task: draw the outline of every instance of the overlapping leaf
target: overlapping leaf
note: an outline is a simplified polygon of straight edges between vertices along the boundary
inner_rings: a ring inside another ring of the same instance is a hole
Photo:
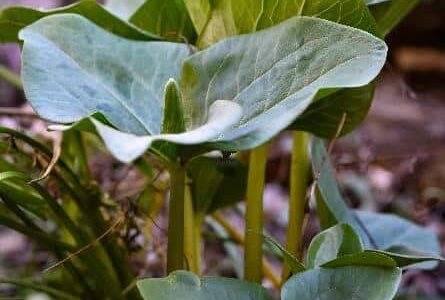
[[[368,212],[357,212],[358,216],[366,228],[372,238],[371,242],[367,236],[362,237],[368,246],[368,248],[376,247],[384,253],[390,256],[399,263],[400,266],[407,266],[428,269],[434,269],[437,265],[437,261],[442,260],[441,256],[441,248],[437,236],[430,230],[421,227],[411,222],[394,215],[386,215]],[[421,263],[426,261],[434,261],[427,263]]]
[[[40,114],[51,121],[64,123],[75,122],[98,112],[104,115],[107,120],[121,132],[94,121],[110,150],[123,161],[129,161],[141,154],[155,141],[160,140],[186,145],[205,144],[206,149],[218,149],[236,151],[251,148],[263,143],[291,124],[309,105],[318,91],[323,88],[360,86],[368,83],[378,74],[386,58],[386,45],[380,40],[362,31],[319,19],[303,17],[290,19],[275,27],[257,33],[232,38],[222,42],[185,60],[181,80],[181,86],[185,104],[185,114],[188,131],[178,134],[159,135],[163,111],[162,97],[164,84],[170,77],[178,79],[180,62],[188,55],[187,45],[156,42],[132,42],[111,35],[79,16],[64,15],[45,18],[22,31],[21,36],[25,42],[23,53],[23,78],[28,99]]]
[[[152,0],[144,2],[134,13],[129,20],[131,23],[146,31],[151,32],[169,39],[190,43],[194,43],[196,39],[196,34],[195,29],[186,7],[184,0],[171,0],[167,1],[163,0]]]
[[[294,16],[311,16],[325,19],[375,33],[376,27],[371,14],[362,0],[321,0],[309,1],[299,0],[295,1],[283,0],[274,1],[272,0],[249,0],[245,1],[229,0],[217,0],[211,2],[212,8],[211,16],[204,29],[200,37],[199,47],[203,48],[207,47],[225,38],[236,35],[252,32],[273,26]]]
[[[119,36],[135,40],[156,40],[160,38],[152,33],[145,32],[130,24],[122,20],[110,13],[94,0],[85,0],[69,6],[46,11],[33,9],[26,7],[9,7],[0,11],[0,43],[19,42],[18,34],[20,30],[42,18],[52,15],[71,13],[81,15],[97,25],[110,32]]]
[[[410,222],[395,216],[361,212],[356,213],[350,210],[344,201],[343,197],[336,181],[334,172],[322,140],[315,137],[312,143],[311,148],[313,169],[315,174],[320,174],[318,185],[318,190],[316,198],[317,202],[317,210],[322,228],[328,228],[340,223],[347,223],[353,226],[360,236],[365,245],[365,248],[390,257],[401,267],[409,266],[419,268],[433,268],[437,263],[433,261],[441,260],[437,237],[430,231],[417,226]],[[418,264],[418,263],[429,261],[428,263]]]
[[[295,275],[284,285],[281,295],[281,300],[311,300],[315,299],[324,300],[342,300],[346,299],[363,300],[390,300],[394,297],[401,278],[401,271],[396,268],[383,268],[368,266],[346,266],[348,267],[330,268],[317,268]]]
[[[320,266],[330,261],[334,260],[339,256],[349,255],[363,251],[363,247],[359,237],[351,226],[347,224],[339,224],[324,231],[317,235],[312,241],[309,247],[307,262],[308,268],[312,268]]]
[[[173,300],[182,299],[205,300],[213,299],[214,300],[272,300],[272,298],[264,288],[259,285],[240,280],[225,278],[216,278],[208,277],[200,278],[191,273],[183,271],[178,271],[173,273],[168,277],[164,279],[148,279],[139,281],[137,285],[142,296],[146,300],[156,299],[157,300]]]

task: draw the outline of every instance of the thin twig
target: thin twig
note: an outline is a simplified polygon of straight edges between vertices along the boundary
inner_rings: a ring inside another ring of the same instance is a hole
[[[99,242],[110,234],[125,220],[125,216],[126,214],[124,213],[117,219],[115,223],[110,226],[105,232],[93,241],[87,245],[86,245],[68,256],[64,259],[51,266],[43,271],[42,273],[46,273],[52,271],[67,262],[78,256],[87,250],[98,244]]]
[[[40,119],[42,118],[32,111],[26,110],[22,108],[4,107],[0,107],[0,115],[16,116],[21,117],[27,117],[31,118]]]

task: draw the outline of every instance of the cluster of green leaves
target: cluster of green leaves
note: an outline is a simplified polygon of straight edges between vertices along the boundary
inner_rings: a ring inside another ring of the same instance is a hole
[[[196,213],[202,216],[243,199],[246,191],[247,167],[238,160],[223,161],[198,155],[213,150],[235,152],[254,148],[268,141],[285,129],[307,131],[324,138],[336,137],[340,121],[346,117],[341,134],[347,134],[362,121],[370,107],[374,90],[373,81],[385,63],[387,48],[382,39],[419,1],[407,1],[319,0],[293,1],[171,0],[129,1],[124,7],[121,1],[109,1],[106,9],[94,1],[86,0],[64,8],[46,12],[19,7],[6,9],[0,13],[0,42],[23,42],[23,62],[22,75],[26,96],[39,115],[58,124],[53,129],[90,131],[99,135],[113,155],[124,162],[132,161],[149,151],[161,158],[169,167],[187,164],[187,173],[192,180],[191,193]],[[437,239],[432,233],[399,218],[349,210],[341,195],[322,140],[314,139],[311,148],[313,170],[317,181],[317,211],[324,231],[312,241],[305,266],[284,251],[285,260],[294,274],[284,285],[281,293],[282,299],[344,299],[353,295],[355,299],[382,300],[394,298],[400,280],[402,268],[432,268],[441,260]],[[138,286],[144,299],[172,300],[181,298],[200,299],[272,299],[267,290],[256,284],[228,278],[201,278],[184,271],[178,271],[163,279],[149,279],[138,282]]]
[[[65,261],[58,267],[48,273],[46,283],[37,282],[32,279],[24,279],[0,278],[0,283],[17,285],[26,289],[41,291],[57,299],[65,299],[69,300],[90,298],[99,299],[139,299],[138,294],[132,290],[126,298],[121,292],[131,283],[135,276],[130,267],[127,249],[119,236],[113,233],[97,240],[112,225],[100,211],[103,205],[104,193],[84,176],[80,179],[81,174],[75,166],[80,166],[82,153],[78,151],[74,152],[76,159],[67,159],[67,151],[63,159],[59,159],[49,177],[40,182],[34,181],[54,155],[47,146],[36,140],[12,129],[0,127],[1,140],[0,161],[0,225],[8,227],[27,236],[38,244],[38,248],[53,254],[55,261],[49,263],[54,264],[59,261]],[[86,249],[85,253],[81,253],[71,259],[65,260],[71,253],[75,253],[80,249]],[[5,142],[4,137],[10,137]],[[118,213],[117,208],[112,208]]]

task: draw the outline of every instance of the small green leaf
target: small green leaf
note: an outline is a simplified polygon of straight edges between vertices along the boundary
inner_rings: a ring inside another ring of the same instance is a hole
[[[123,21],[110,13],[94,0],[84,0],[72,5],[47,11],[41,11],[26,7],[9,7],[0,11],[0,43],[19,42],[20,40],[18,36],[20,30],[33,23],[43,18],[51,15],[64,14],[70,13],[80,15],[86,18],[100,27],[112,33],[125,38],[136,40],[157,40],[161,37],[145,32],[130,24]]]
[[[314,268],[334,260],[339,257],[364,251],[363,250],[362,242],[359,237],[351,226],[347,224],[339,224],[324,231],[317,235],[312,241],[309,247],[307,257],[307,264],[308,268]]]
[[[347,299],[362,300],[392,300],[396,293],[401,277],[401,271],[396,268],[381,268],[366,266],[347,266],[349,267],[332,268],[318,268],[294,275],[284,286],[281,293],[281,300],[311,300],[315,299],[322,300],[343,300]]]
[[[137,283],[138,288],[144,300],[175,300],[182,299],[205,300],[272,300],[272,298],[264,288],[259,285],[241,280],[225,278],[209,277],[200,278],[189,272],[182,271],[178,271],[170,274],[166,279],[148,279],[142,280]]]
[[[432,265],[431,262],[437,261],[437,262],[444,261],[444,258],[439,255],[433,254],[411,249],[403,246],[395,246],[387,249],[387,251],[373,250],[366,250],[366,252],[371,252],[380,253],[392,258],[396,262],[398,267],[407,268],[411,268],[418,267],[422,268],[429,267],[426,265],[422,266],[421,262],[422,263],[426,262],[430,262],[428,265]]]
[[[162,133],[182,133],[187,129],[185,128],[184,111],[182,97],[177,84],[172,78],[167,83],[165,87],[164,98],[164,114],[162,124]]]
[[[196,39],[196,33],[193,24],[183,0],[149,0],[141,5],[130,18],[130,22],[145,31],[151,32],[170,40],[185,41],[193,44]]]
[[[298,261],[298,260],[293,254],[288,251],[276,241],[271,237],[263,233],[264,241],[269,244],[274,248],[281,254],[288,266],[292,273],[292,274],[296,274],[302,272],[304,272],[306,269],[304,265]]]

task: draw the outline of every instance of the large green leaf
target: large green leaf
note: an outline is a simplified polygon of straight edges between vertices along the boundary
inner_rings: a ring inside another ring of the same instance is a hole
[[[341,256],[362,252],[363,248],[361,241],[359,237],[351,226],[347,224],[338,224],[318,234],[312,241],[309,247],[307,257],[307,268],[314,268],[320,266]]]
[[[378,27],[381,33],[385,36],[389,34],[421,1],[422,0],[391,0],[386,3],[382,3],[378,5],[372,6],[372,12],[376,19]]]
[[[378,250],[383,250],[386,254],[391,256],[405,266],[410,265],[417,262],[421,262],[427,260],[441,260],[441,248],[436,234],[428,229],[421,227],[411,222],[394,215],[386,215],[369,212],[359,211],[357,214],[371,237],[372,237],[372,242],[366,234],[362,236],[363,241],[366,243],[367,247],[373,249],[376,245]],[[415,265],[410,267],[431,269],[437,266],[437,262],[430,262]]]
[[[139,281],[137,285],[144,300],[175,300],[182,299],[205,300],[272,300],[272,298],[264,288],[259,285],[240,280],[225,278],[208,277],[200,278],[188,272],[182,271],[178,271],[173,273],[168,277],[164,279],[148,279]]]
[[[152,33],[145,32],[130,24],[122,20],[110,13],[94,0],[85,0],[75,4],[57,9],[46,11],[37,10],[26,7],[10,7],[0,11],[0,43],[19,42],[18,34],[20,30],[44,17],[52,15],[69,13],[81,15],[97,25],[110,32],[119,36],[135,40],[156,40],[160,38]]]
[[[49,16],[20,31],[20,37],[24,40],[22,77],[25,84],[25,92],[32,105],[41,116],[55,122],[65,123],[74,122],[96,113],[101,113],[115,126],[124,131],[140,135],[160,133],[163,114],[163,100],[164,86],[169,78],[179,78],[181,61],[188,55],[188,49],[186,45],[164,42],[139,42],[122,39],[105,31],[79,16],[72,14]]]
[[[146,0],[107,0],[105,3],[105,7],[111,12],[117,16],[125,20],[127,20],[143,5]]]
[[[150,0],[141,5],[130,18],[130,22],[140,28],[146,31],[151,32],[169,39],[178,40],[184,42],[194,43],[196,39],[196,32],[193,24],[183,0]]]
[[[195,28],[195,31],[199,34],[202,32],[206,25],[209,18],[209,16],[211,12],[211,6],[209,0],[183,0],[186,6],[190,16]]]
[[[362,300],[391,300],[395,296],[401,277],[401,271],[396,268],[380,268],[368,266],[348,266],[334,269],[318,268],[294,275],[283,287],[281,295],[281,300],[311,300],[315,299],[322,300],[343,300],[347,299]]]
[[[209,46],[221,40],[230,36],[252,32],[273,26],[294,16],[312,16],[332,21],[375,33],[376,27],[373,18],[363,0],[318,0],[312,1],[298,0],[294,1],[284,0],[264,0],[260,1],[256,0],[248,0],[244,1],[232,0],[216,0],[212,2],[212,12],[209,20],[200,38],[199,44],[201,48]]]
[[[181,83],[188,131],[178,134],[160,134],[163,106],[162,96],[164,84],[169,77],[178,78],[178,66],[188,53],[187,45],[156,42],[132,42],[111,35],[81,17],[72,15],[47,17],[22,31],[21,36],[25,42],[23,53],[24,63],[22,73],[27,97],[40,115],[54,122],[68,123],[75,122],[99,112],[122,133],[93,119],[95,125],[114,155],[124,161],[129,161],[140,155],[155,141],[165,141],[187,145],[205,144],[207,150],[217,149],[235,151],[252,148],[265,142],[290,125],[309,105],[320,89],[336,87],[353,87],[365,85],[377,75],[385,61],[387,48],[384,42],[362,31],[320,19],[304,17],[293,18],[275,27],[263,31],[226,40],[185,60],[182,74]],[[77,39],[65,38],[75,33]]]
[[[375,84],[369,84],[363,87],[347,89],[343,89],[312,103],[304,113],[291,125],[290,129],[310,132],[320,137],[327,138],[331,138],[335,137],[343,118],[343,115],[346,114],[345,122],[340,132],[340,136],[349,133],[359,125],[366,117],[372,102],[375,88]]]
[[[386,56],[386,47],[382,41],[362,31],[320,19],[304,17],[295,17],[269,29],[252,34],[228,39],[204,51],[198,53],[185,61],[182,78],[182,85],[184,97],[187,104],[189,120],[188,126],[192,128],[199,126],[206,119],[209,106],[218,99],[232,100],[243,108],[243,116],[240,122],[218,138],[215,142],[219,142],[218,148],[234,151],[247,149],[260,145],[291,124],[309,105],[318,91],[322,88],[363,86],[377,75],[384,63]]]

